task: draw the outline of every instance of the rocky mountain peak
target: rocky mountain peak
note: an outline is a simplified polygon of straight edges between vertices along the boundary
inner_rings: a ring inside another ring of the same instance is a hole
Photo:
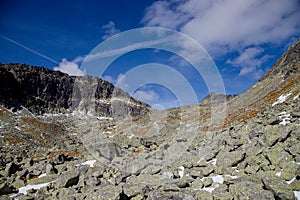
[[[9,108],[17,109],[22,105],[36,114],[51,113],[61,113],[70,112],[78,105],[74,105],[75,101],[78,103],[83,100],[82,97],[84,97],[80,92],[85,92],[84,90],[80,91],[76,88],[73,88],[79,86],[79,81],[75,81],[80,77],[73,77],[58,71],[53,71],[43,67],[39,67],[22,64],[0,64],[0,79],[1,83],[0,92],[0,104],[2,104]],[[114,93],[118,96],[129,99],[131,103],[128,107],[132,115],[136,115],[145,112],[151,108],[146,104],[129,97],[129,94],[115,87],[110,83],[99,78],[86,76],[81,78],[83,80],[83,84],[91,84],[91,80],[96,84],[93,99],[102,101],[96,101],[95,108],[97,114],[110,116],[112,113],[110,100]],[[74,92],[78,92],[80,93],[74,96]]]

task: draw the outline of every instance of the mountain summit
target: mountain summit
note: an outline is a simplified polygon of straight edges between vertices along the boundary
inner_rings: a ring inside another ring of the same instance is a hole
[[[211,94],[198,104],[161,111],[154,110],[147,105],[132,98],[126,93],[99,78],[91,77],[76,78],[40,67],[34,67],[21,64],[0,64],[0,71],[0,183],[1,198],[6,199],[16,198],[21,199],[144,199],[300,199],[300,135],[299,124],[300,114],[299,101],[300,89],[299,85],[300,53],[300,40],[297,40],[275,64],[271,70],[246,92],[237,96],[228,96],[221,94]],[[89,101],[85,99],[83,93],[90,91],[80,86],[91,83],[96,85],[95,93]],[[93,105],[95,112],[88,112],[89,105]]]

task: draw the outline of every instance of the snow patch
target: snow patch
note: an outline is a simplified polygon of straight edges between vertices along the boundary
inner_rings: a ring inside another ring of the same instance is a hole
[[[179,169],[178,173],[180,177],[181,178],[182,178],[184,174],[184,169],[186,169],[182,166],[179,167],[180,171]]]
[[[281,95],[282,96],[278,97],[278,100],[272,104],[272,108],[273,107],[278,104],[285,102],[287,99],[292,93],[287,93],[289,94]]]
[[[41,178],[46,176],[48,174],[44,173],[40,175],[39,174],[38,178]]]
[[[90,167],[94,167],[94,165],[96,161],[97,160],[89,160],[85,161],[86,162],[79,164],[82,165],[89,165]],[[80,165],[75,165],[78,166]]]
[[[169,179],[173,178],[173,173],[171,172],[163,172],[162,174],[163,178],[165,178]]]
[[[299,99],[300,93],[296,95],[293,97],[293,100],[296,100],[298,97]]]
[[[279,177],[281,176],[281,170],[279,173],[278,171],[275,175]]]
[[[294,194],[297,200],[300,200],[300,191],[294,191]]]
[[[15,126],[16,129],[20,131],[22,130],[17,126]]]
[[[213,182],[223,184],[224,180],[223,176],[219,175],[218,175],[211,177],[213,181]]]
[[[27,195],[27,191],[32,189],[37,190],[38,190],[43,187],[45,187],[50,183],[41,183],[43,184],[31,185],[27,185],[23,187],[21,187],[19,188],[19,192],[17,193]]]
[[[134,137],[134,134],[131,135],[127,137],[130,139]]]
[[[102,117],[97,117],[97,119],[101,121],[108,120],[113,120],[113,118],[111,117],[100,116]]]
[[[290,184],[297,178],[295,177],[289,181],[287,181],[287,184]]]
[[[209,163],[210,163],[215,166],[216,166],[217,159],[213,159],[208,162]]]
[[[282,119],[282,122],[278,123],[284,125],[285,125],[289,123],[290,123],[291,118],[290,114],[286,114],[286,112],[282,112],[279,114],[279,118]]]
[[[206,187],[202,188],[202,190],[212,193],[216,188],[210,187]]]

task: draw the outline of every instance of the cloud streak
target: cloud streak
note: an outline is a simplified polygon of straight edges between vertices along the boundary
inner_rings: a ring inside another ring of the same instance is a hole
[[[0,34],[0,37],[4,38],[2,39],[6,39],[6,40],[11,42],[33,53],[36,55],[48,60],[55,64],[60,64],[57,61],[43,54],[28,47],[14,40]]]
[[[120,30],[116,28],[115,23],[113,21],[109,21],[108,24],[104,25],[101,27],[103,32],[104,32],[104,36],[103,34],[102,39],[106,40],[107,39],[111,37],[116,34],[120,33]]]

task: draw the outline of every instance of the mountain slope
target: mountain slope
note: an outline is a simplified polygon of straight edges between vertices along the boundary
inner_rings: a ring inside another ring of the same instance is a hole
[[[23,64],[0,64],[0,81],[1,85],[0,90],[0,103],[4,104],[7,107],[15,107],[15,109],[22,105],[36,114],[51,113],[60,113],[70,111],[74,108],[74,97],[73,93],[77,91],[78,93],[79,81],[82,80],[85,87],[84,89],[89,88],[91,79],[96,84],[95,88],[96,90],[94,95],[95,99],[108,100],[108,102],[103,103],[99,102],[95,105],[95,109],[99,115],[111,115],[111,102],[109,102],[115,92],[120,97],[126,98],[130,101],[128,105],[133,115],[149,111],[149,106],[132,98],[130,98],[128,94],[115,87],[110,83],[95,77],[87,77],[77,78],[58,71],[54,71],[41,67],[30,66]],[[80,94],[75,96],[78,97],[80,102],[82,100]]]
[[[18,199],[27,198],[52,199],[168,199],[300,199],[300,130],[299,126],[300,110],[299,64],[300,40],[297,40],[277,62],[271,70],[256,84],[244,93],[235,97],[223,95],[211,94],[197,105],[192,105],[161,111],[153,110],[138,102],[142,115],[138,115],[139,111],[133,104],[132,108],[137,113],[121,117],[110,111],[105,115],[106,110],[99,106],[99,111],[92,113],[83,112],[86,105],[76,101],[79,106],[74,110],[70,110],[69,100],[54,102],[67,102],[67,109],[62,103],[57,107],[51,105],[52,97],[44,97],[34,85],[34,91],[24,93],[23,77],[30,77],[30,73],[16,76],[8,66],[0,68],[3,83],[9,82],[10,86],[0,88],[1,101],[4,107],[0,107],[0,193],[4,199],[11,199],[14,192]],[[44,114],[32,113],[22,106],[13,112],[5,107],[23,104],[35,111],[42,107]],[[114,102],[108,98],[103,102],[103,89],[97,89],[98,93],[92,103]],[[72,80],[65,75],[56,72],[58,77]],[[36,74],[43,74],[44,69],[36,68]],[[78,80],[84,83],[93,77]],[[42,89],[48,91],[47,83],[46,81]],[[40,101],[38,97],[42,97],[48,101]],[[32,105],[30,101],[34,101],[37,105]],[[38,190],[28,190],[33,187]],[[14,77],[19,77],[16,82]]]

